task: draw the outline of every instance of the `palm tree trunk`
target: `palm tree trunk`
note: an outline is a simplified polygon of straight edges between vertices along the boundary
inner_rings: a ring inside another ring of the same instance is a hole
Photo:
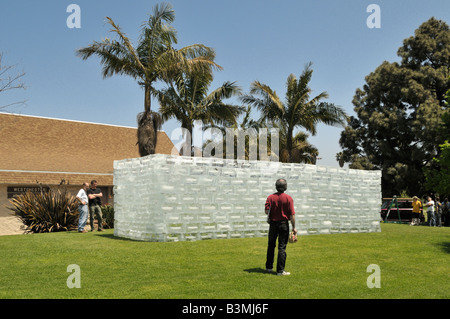
[[[138,124],[137,136],[138,140],[139,152],[140,156],[146,156],[155,153],[156,141],[156,133],[153,125],[152,116],[151,112],[144,111],[138,114],[137,120]]]
[[[292,128],[288,128],[287,133],[286,140],[288,155],[288,163],[291,163],[292,159],[293,140],[293,132]]]
[[[144,112],[138,114],[137,120],[138,124],[137,136],[138,140],[139,150],[140,156],[145,156],[150,155],[155,153],[157,140],[157,132],[161,127],[162,122],[161,117],[157,112],[151,112],[151,102],[150,87],[145,85]]]
[[[151,108],[151,101],[150,88],[147,84],[145,87],[144,110],[146,112],[150,112]]]
[[[180,153],[184,156],[193,156],[192,149],[193,151],[193,124],[188,122],[183,122],[185,123],[181,126],[189,132],[189,136],[187,137],[186,138],[186,143],[182,146],[182,150],[180,150]]]

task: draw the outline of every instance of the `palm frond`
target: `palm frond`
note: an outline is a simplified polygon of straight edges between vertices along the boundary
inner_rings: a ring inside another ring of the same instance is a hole
[[[148,68],[152,68],[154,60],[168,49],[172,48],[172,43],[177,43],[177,31],[170,24],[175,20],[175,13],[172,6],[166,3],[161,3],[153,7],[153,14],[149,17],[148,22],[142,25],[141,33],[137,50],[140,58],[146,66]]]
[[[189,77],[203,77],[206,75],[210,77],[212,82],[212,74],[214,70],[222,70],[221,66],[214,62],[215,54],[214,50],[203,45],[196,44],[176,50],[172,48],[168,49],[157,57],[154,61],[155,68],[158,70],[161,75],[161,79],[167,83],[169,83],[175,79],[180,74],[185,74]]]
[[[233,82],[228,81],[223,83],[220,87],[211,92],[206,98],[207,101],[219,101],[221,100],[230,98],[234,96],[238,96],[241,95],[242,91],[240,87],[234,82]]]
[[[159,91],[157,95],[160,106],[159,111],[164,122],[172,118],[178,119],[182,122],[186,120],[188,112],[187,107],[184,101],[173,87],[172,87]]]
[[[154,26],[164,21],[171,23],[175,21],[175,12],[172,5],[169,3],[158,3],[160,4],[156,4],[153,8],[153,13],[149,18],[149,25]]]
[[[285,107],[275,91],[272,90],[269,86],[262,83],[258,81],[254,81],[251,86],[250,95],[246,95],[241,98],[241,100],[244,104],[248,104],[257,108],[262,113],[261,117],[265,119],[269,119],[273,120],[282,118],[285,112]],[[262,98],[255,97],[255,95],[260,97]]]
[[[145,68],[142,64],[136,51],[128,37],[127,37],[125,33],[122,32],[118,25],[117,26],[111,18],[107,17],[105,18],[107,19],[109,24],[113,27],[110,31],[118,35],[121,43],[127,48],[128,54],[131,58],[132,57],[135,64],[138,65],[141,70],[144,70]]]
[[[343,127],[347,126],[347,119],[348,117],[345,111],[342,107],[334,105],[333,103],[322,102],[317,105],[316,112],[317,116],[321,122],[327,125]]]

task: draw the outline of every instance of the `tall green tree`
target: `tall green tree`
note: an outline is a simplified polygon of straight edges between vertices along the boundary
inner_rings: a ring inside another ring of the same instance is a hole
[[[441,131],[443,113],[446,109],[444,96],[450,85],[448,78],[448,69],[450,61],[450,30],[445,22],[431,18],[423,24],[415,31],[415,35],[404,40],[398,51],[401,61],[392,63],[385,61],[373,72],[365,78],[366,82],[362,89],[357,89],[353,101],[356,117],[351,115],[340,139],[340,144],[343,150],[343,158],[353,168],[382,169],[382,187],[384,196],[391,196],[405,191],[410,194],[420,194],[424,192],[423,182],[424,178],[422,170],[439,152],[439,144],[443,142]]]
[[[450,141],[450,88],[446,93],[445,100],[446,98],[445,104],[445,108],[444,113],[442,116],[443,126],[442,124],[441,132],[440,132],[443,138],[442,139],[446,141]],[[450,66],[449,68],[449,75],[448,79],[450,83]]]
[[[445,196],[450,196],[450,144],[447,140],[445,143],[440,145],[441,152],[438,157],[434,158],[432,164],[425,168],[424,171],[426,179],[426,184],[427,188],[431,190],[435,193]]]
[[[440,154],[436,157],[423,169],[426,182],[425,184],[427,189],[441,195],[446,196],[450,195],[450,119],[450,88],[446,93],[445,100],[446,109],[442,117],[443,124],[441,128],[440,132],[445,142],[439,145],[440,149]]]
[[[168,86],[157,94],[160,105],[160,111],[163,121],[173,118],[179,121],[182,127],[188,131],[190,135],[190,146],[192,147],[194,121],[200,121],[204,124],[211,125],[228,123],[235,124],[238,116],[243,112],[243,108],[229,103],[225,103],[224,100],[240,94],[241,90],[234,82],[226,82],[209,93],[209,88],[213,80],[213,72],[183,71],[177,75],[173,81],[168,81]],[[191,149],[181,152],[186,155],[191,153]]]
[[[182,70],[201,72],[211,72],[211,68],[220,69],[221,67],[213,62],[215,55],[214,50],[201,44],[196,44],[179,49],[175,49],[172,45],[177,43],[177,32],[171,25],[175,18],[175,12],[170,4],[163,3],[154,6],[153,13],[142,27],[138,43],[135,47],[126,35],[112,19],[107,17],[108,24],[112,27],[110,31],[117,36],[117,41],[106,38],[101,41],[94,41],[91,45],[77,50],[77,55],[85,60],[94,55],[99,57],[102,65],[104,78],[110,77],[117,74],[130,76],[137,81],[138,85],[144,89],[144,111],[137,116],[138,128],[137,134],[140,156],[154,154],[157,140],[157,131],[162,123],[160,114],[151,110],[151,95],[156,96],[155,82],[160,81],[170,81]]]
[[[267,85],[258,81],[253,82],[251,86],[250,94],[243,97],[242,101],[247,104],[254,106],[261,112],[261,121],[274,122],[280,130],[286,137],[286,152],[287,150],[286,162],[292,162],[295,160],[294,151],[296,143],[294,132],[297,128],[302,128],[313,135],[317,134],[317,124],[322,123],[329,125],[345,126],[347,115],[343,109],[331,103],[323,102],[324,99],[328,98],[328,94],[325,91],[311,98],[312,90],[309,85],[313,72],[311,63],[308,63],[298,79],[294,74],[289,75],[286,82],[286,88],[287,88],[285,101],[282,101],[275,91]],[[301,140],[299,136],[297,142]]]

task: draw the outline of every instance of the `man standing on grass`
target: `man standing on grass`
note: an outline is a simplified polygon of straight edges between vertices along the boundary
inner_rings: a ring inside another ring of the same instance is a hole
[[[289,219],[291,222],[294,234],[298,234],[295,225],[295,214],[293,201],[292,197],[284,193],[287,188],[287,183],[285,179],[278,179],[275,184],[277,192],[269,196],[268,197],[265,204],[265,212],[268,216],[268,221],[270,224],[268,240],[268,245],[266,263],[266,271],[273,272],[274,254],[277,239],[278,237],[277,275],[290,275],[290,273],[285,271],[286,253],[286,248],[289,236]]]
[[[427,202],[425,206],[427,207],[427,214],[428,224],[431,228],[431,226],[436,226],[435,214],[433,213],[435,212],[434,207],[435,204],[431,197],[427,197]]]
[[[92,179],[90,188],[87,190],[87,194],[89,199],[89,211],[90,219],[91,231],[94,231],[94,221],[95,215],[97,215],[98,225],[98,231],[102,231],[102,217],[101,202],[102,192],[100,188],[97,188],[97,181]]]
[[[79,213],[78,232],[82,232],[83,233],[88,232],[84,229],[86,224],[88,215],[88,197],[86,192],[89,187],[88,183],[83,183],[82,187],[79,191],[76,197],[76,198],[79,202],[79,204],[78,209]]]

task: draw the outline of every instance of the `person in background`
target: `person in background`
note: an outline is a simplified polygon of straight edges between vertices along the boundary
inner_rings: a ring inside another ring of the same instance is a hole
[[[98,225],[98,231],[102,231],[102,216],[101,203],[101,199],[103,195],[101,189],[97,187],[97,181],[92,179],[90,188],[87,191],[87,195],[89,199],[89,209],[90,221],[91,231],[94,231],[94,221],[95,215],[97,215]]]
[[[86,225],[88,214],[88,204],[89,200],[87,195],[86,192],[89,188],[89,184],[87,183],[83,183],[81,188],[78,193],[77,192],[76,198],[79,202],[79,204],[78,209],[79,213],[78,232],[86,233],[87,231],[84,229]]]
[[[298,234],[295,225],[295,216],[294,203],[292,197],[284,193],[287,188],[287,182],[283,179],[278,179],[275,184],[277,192],[268,196],[265,205],[265,212],[268,216],[268,221],[270,225],[268,237],[268,246],[266,260],[266,271],[273,272],[274,255],[277,239],[278,237],[277,275],[290,275],[290,273],[285,271],[286,255],[286,248],[289,236],[289,221],[291,222],[294,234]]]
[[[442,222],[444,226],[449,226],[449,219],[450,203],[447,197],[446,197],[442,203]]]
[[[442,217],[442,205],[439,197],[436,197],[435,202],[435,223],[437,227],[441,227],[442,225],[442,221],[441,223]]]
[[[428,225],[431,226],[436,226],[436,223],[434,211],[434,207],[435,203],[434,202],[430,196],[427,197],[427,202],[425,206],[427,207],[427,217]]]
[[[415,225],[420,225],[420,212],[422,208],[422,204],[418,197],[416,196],[413,197],[412,208],[412,220],[410,225],[412,226]]]

